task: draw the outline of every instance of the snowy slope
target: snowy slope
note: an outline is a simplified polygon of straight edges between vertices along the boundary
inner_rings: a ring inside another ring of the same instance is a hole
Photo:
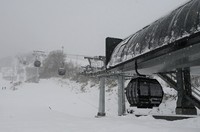
[[[75,82],[68,80],[58,79],[40,80],[39,84],[29,83],[25,83],[17,86],[17,90],[12,90],[8,88],[12,85],[8,82],[4,81],[0,78],[0,87],[7,85],[7,90],[0,90],[0,132],[120,132],[124,131],[161,132],[159,131],[166,132],[189,132],[200,132],[200,118],[188,119],[180,121],[175,121],[171,122],[163,120],[154,120],[151,116],[143,117],[136,117],[132,115],[128,115],[120,117],[117,116],[117,95],[116,88],[106,93],[106,112],[107,116],[102,118],[97,118],[93,117],[98,113],[98,96],[99,92],[97,86],[90,87],[90,83],[85,87],[84,92],[81,89],[82,85]],[[168,112],[167,110],[163,110],[164,112]]]

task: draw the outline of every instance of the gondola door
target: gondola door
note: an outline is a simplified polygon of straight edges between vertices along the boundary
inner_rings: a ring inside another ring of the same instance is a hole
[[[138,100],[139,98],[138,104],[138,108],[152,108],[152,106],[150,104],[150,91],[149,82],[147,80],[139,79],[138,82],[138,98],[139,96]]]

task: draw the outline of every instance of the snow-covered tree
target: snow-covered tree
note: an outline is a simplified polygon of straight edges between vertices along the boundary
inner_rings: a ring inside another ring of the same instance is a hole
[[[47,57],[43,62],[43,67],[40,74],[40,77],[45,78],[53,77],[58,76],[58,70],[65,62],[66,55],[64,54],[63,53],[61,50],[54,50],[56,51],[51,51]]]

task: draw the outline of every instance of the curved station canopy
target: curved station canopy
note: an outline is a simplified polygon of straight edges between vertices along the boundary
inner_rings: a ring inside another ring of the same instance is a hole
[[[184,49],[183,51],[179,53],[174,51],[188,47],[192,48],[191,45],[195,45],[200,42],[199,33],[200,35],[200,0],[192,0],[187,3],[173,11],[169,14],[163,17],[149,25],[123,40],[116,46],[113,52],[107,65],[107,68],[110,69],[118,67],[122,64],[123,65],[132,61],[137,61],[138,65],[138,69],[141,69],[150,67],[150,64],[145,64],[146,66],[140,64],[143,60],[143,62],[148,61],[153,58],[159,57],[165,54],[169,57],[160,58],[161,64],[168,63],[170,64],[168,66],[164,65],[160,66],[160,70],[159,68],[154,72],[160,72],[167,68],[163,67],[170,67],[172,68],[167,70],[171,70],[174,68],[183,67],[187,67],[185,64],[191,64],[192,62],[197,60],[198,55],[200,60],[200,55],[195,53],[200,51],[195,51],[195,49],[199,49],[199,47],[194,47],[194,51],[188,49]],[[181,65],[176,67],[175,67],[169,62],[173,63],[176,62]],[[191,53],[187,53],[188,50],[196,55],[191,55]],[[129,63],[129,66],[123,66],[123,68],[131,67]],[[177,60],[182,62],[184,63],[178,63]],[[185,56],[193,56],[188,58]],[[177,58],[176,60],[173,60],[174,57]],[[187,61],[181,61],[185,59]],[[166,60],[167,58],[171,60]],[[163,59],[166,61],[164,63]],[[148,57],[152,56],[152,58]],[[174,56],[173,55],[174,52]]]
[[[105,116],[105,77],[110,76],[115,76],[118,80],[118,115],[122,115],[125,113],[124,82],[125,77],[132,78],[125,90],[127,99],[131,106],[136,106],[139,108],[148,108],[157,107],[162,102],[163,94],[163,89],[157,80],[147,77],[148,74],[157,74],[172,87],[178,92],[178,97],[176,111],[177,114],[193,115],[197,114],[195,106],[200,108],[199,95],[194,89],[191,89],[191,78],[190,74],[200,74],[200,0],[191,0],[165,16],[126,38],[124,40],[116,38],[106,38],[106,62],[105,60],[106,69],[102,71],[91,74],[91,75],[100,77],[100,94],[99,109],[98,116]]]

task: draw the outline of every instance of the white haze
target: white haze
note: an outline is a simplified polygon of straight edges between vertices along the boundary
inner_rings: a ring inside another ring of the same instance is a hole
[[[51,51],[61,49],[61,45],[65,47],[65,52],[70,54],[97,55],[104,55],[105,39],[107,37],[115,37],[124,38],[135,32],[176,8],[189,0],[0,0],[0,58],[7,56],[14,55],[21,52],[24,53],[31,52],[35,50]]]

